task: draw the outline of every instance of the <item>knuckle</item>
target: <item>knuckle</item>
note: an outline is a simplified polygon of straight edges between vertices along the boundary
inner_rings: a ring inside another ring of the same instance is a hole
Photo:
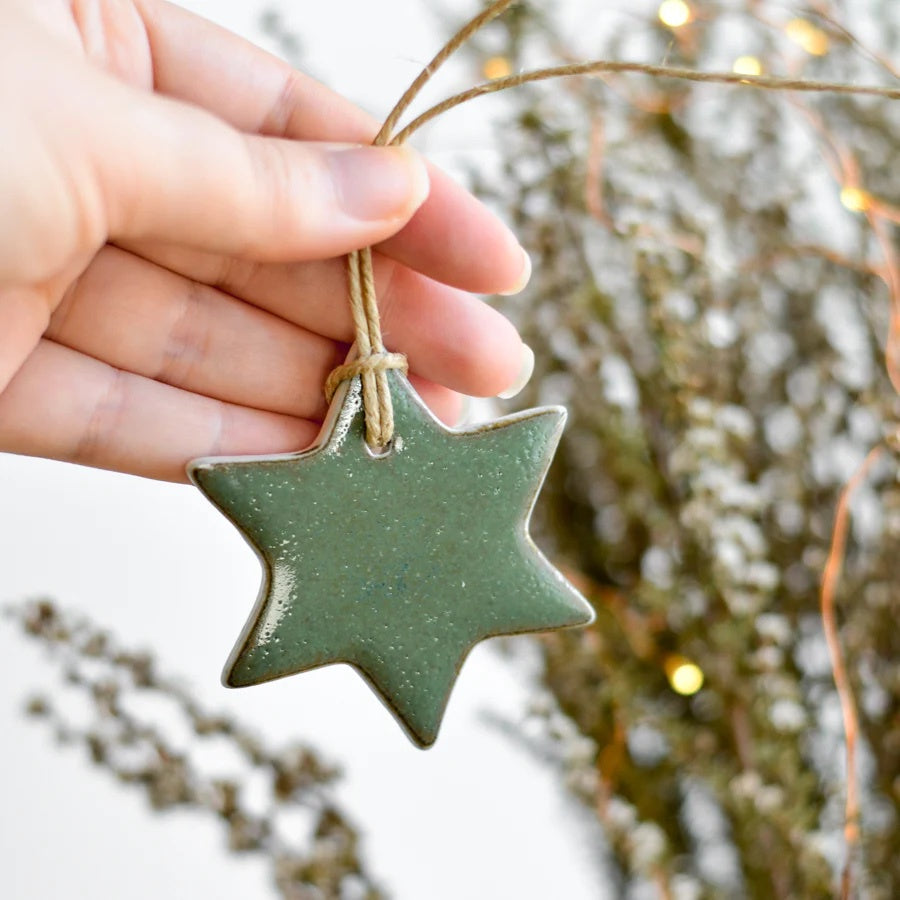
[[[189,382],[194,371],[201,367],[208,355],[210,338],[209,305],[207,301],[208,288],[196,282],[190,282],[180,296],[176,312],[171,322],[161,350],[161,355],[154,379],[164,383],[180,386]]]
[[[276,140],[257,138],[252,140],[251,149],[254,189],[260,200],[258,206],[262,220],[256,230],[260,238],[251,238],[254,242],[252,255],[265,257],[267,253],[267,238],[273,235],[289,235],[304,234],[307,229],[308,204],[298,202],[298,198],[312,198],[315,178],[312,165],[297,165],[290,159],[290,144]]]
[[[297,108],[302,88],[302,80],[298,72],[289,68],[285,73],[285,78],[274,102],[264,116],[258,129],[260,133],[277,137],[286,137],[290,132],[294,112]]]
[[[70,457],[71,462],[86,465],[97,465],[102,463],[118,431],[118,424],[126,406],[129,389],[127,374],[118,369],[109,366],[107,381],[103,389],[98,392],[91,410],[85,420],[84,425],[74,444]]]

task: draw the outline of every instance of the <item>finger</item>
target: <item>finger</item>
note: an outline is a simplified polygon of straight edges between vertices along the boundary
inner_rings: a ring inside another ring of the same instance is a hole
[[[310,445],[319,427],[305,420],[247,408],[207,398],[119,370],[44,339],[14,377],[0,399],[0,449],[15,453],[45,457],[171,481],[186,482],[184,466],[196,456],[258,454],[296,451]]]
[[[404,148],[379,148],[291,141],[241,133],[212,115],[183,103],[110,81],[100,82],[108,112],[98,123],[87,152],[96,178],[112,238],[152,238],[223,253],[262,259],[302,259],[335,256],[388,237],[405,224],[429,192],[425,166],[415,153]]]
[[[327,409],[322,387],[329,372],[343,361],[348,347],[212,288],[110,245],[99,252],[90,266],[66,293],[51,320],[46,337],[119,369],[229,403],[302,418],[321,419]]]
[[[300,140],[370,142],[379,128],[377,123],[350,102],[247,41],[172,4],[155,0],[141,0],[138,6],[144,20],[153,59],[155,85],[158,91],[208,109],[241,130]],[[411,268],[465,290],[483,293],[511,293],[524,286],[531,266],[512,232],[472,195],[435,167],[429,167],[431,190],[428,200],[400,233],[385,242],[383,251]]]
[[[493,396],[507,390],[519,379],[528,354],[514,326],[496,310],[474,296],[432,280],[376,252],[373,262],[385,344],[392,350],[406,354],[413,373],[466,395]],[[196,281],[214,285],[224,291],[310,331],[346,344],[353,340],[353,327],[347,299],[346,278],[343,259],[295,264],[255,264],[237,260],[223,261],[221,257],[160,245],[141,245],[140,252],[159,263]]]

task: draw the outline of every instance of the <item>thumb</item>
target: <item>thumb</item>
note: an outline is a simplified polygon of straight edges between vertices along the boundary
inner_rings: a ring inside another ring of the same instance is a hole
[[[242,133],[203,109],[113,82],[109,85],[111,97],[91,145],[111,239],[150,239],[182,244],[209,251],[269,260],[329,258],[381,241],[400,230],[428,195],[429,183],[424,161],[410,148],[388,148],[296,141]]]

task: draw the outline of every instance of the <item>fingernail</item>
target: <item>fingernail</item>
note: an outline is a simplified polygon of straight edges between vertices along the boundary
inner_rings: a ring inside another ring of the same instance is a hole
[[[329,151],[328,157],[339,205],[352,217],[364,221],[376,221],[410,215],[428,197],[429,181],[425,164],[418,154],[406,147],[352,147]]]
[[[497,395],[501,399],[510,399],[517,395],[526,385],[529,381],[533,373],[535,364],[535,357],[533,351],[527,344],[522,343],[522,351],[519,371],[513,383],[506,389]]]
[[[515,286],[510,289],[500,292],[501,296],[511,296],[520,292],[525,288],[529,281],[532,273],[532,263],[530,257],[524,248],[520,248],[523,259],[520,277]]]

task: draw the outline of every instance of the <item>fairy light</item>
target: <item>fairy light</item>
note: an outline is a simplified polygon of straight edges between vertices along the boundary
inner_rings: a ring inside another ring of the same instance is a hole
[[[759,76],[762,72],[762,66],[760,61],[757,57],[749,55],[737,57],[733,64],[732,69],[736,74],[754,76]]]
[[[676,693],[685,696],[696,694],[704,684],[704,674],[698,665],[685,657],[678,655],[672,655],[666,658],[664,665],[665,672],[671,687]]]
[[[658,18],[665,25],[670,28],[676,29],[690,23],[693,19],[693,11],[688,3],[683,0],[663,0],[658,9]]]
[[[494,80],[506,77],[510,75],[512,71],[509,60],[503,56],[494,56],[486,59],[482,67],[482,72],[484,77],[489,80]]]
[[[787,37],[793,41],[809,54],[815,56],[823,56],[828,52],[830,45],[829,37],[824,31],[807,20],[798,18],[787,23],[785,30]]]
[[[861,188],[854,186],[844,186],[840,193],[840,199],[843,206],[851,212],[863,212],[869,210],[872,205],[872,197],[868,192]]]

